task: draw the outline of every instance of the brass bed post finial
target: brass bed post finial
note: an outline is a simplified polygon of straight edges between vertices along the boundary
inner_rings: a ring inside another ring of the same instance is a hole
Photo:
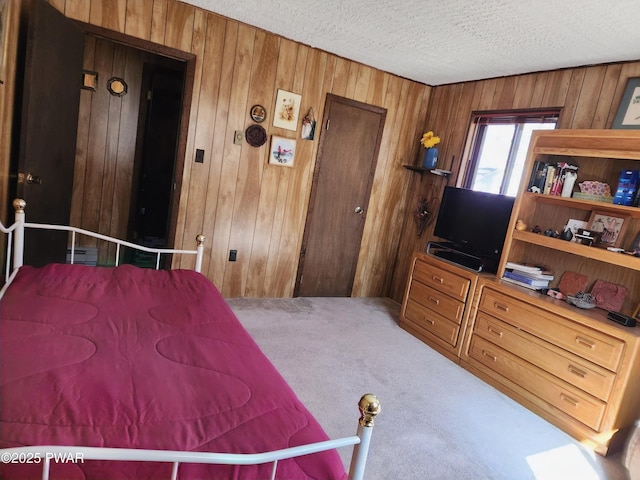
[[[361,426],[368,427],[373,427],[375,418],[380,412],[381,408],[380,403],[378,399],[374,394],[369,393],[362,396],[358,404],[361,415],[359,422]]]
[[[17,198],[13,200],[12,204],[16,213],[24,213],[24,209],[26,208],[27,204],[27,202],[23,199]]]
[[[196,240],[197,246],[199,246],[203,245],[206,239],[205,235],[199,234],[196,236]]]

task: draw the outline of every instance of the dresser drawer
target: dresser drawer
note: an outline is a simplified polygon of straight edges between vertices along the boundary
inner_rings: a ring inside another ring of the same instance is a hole
[[[420,328],[436,336],[450,345],[455,347],[457,343],[459,330],[459,325],[450,321],[431,310],[416,302],[410,298],[407,303],[405,314],[405,318]]]
[[[424,284],[455,297],[462,301],[465,301],[469,290],[470,282],[467,278],[464,278],[441,268],[417,260],[414,267],[413,278]]]
[[[599,430],[607,403],[601,401],[570,385],[556,378],[509,352],[474,334],[468,354],[483,365],[523,388],[537,397],[582,423],[595,430]]]
[[[464,303],[449,296],[435,289],[431,288],[416,281],[413,281],[410,288],[409,299],[414,301],[431,310],[441,315],[445,318],[460,325],[463,315],[464,307]]]
[[[535,337],[506,323],[479,311],[475,326],[474,334],[478,335],[500,347],[512,353],[569,383],[604,401],[608,401],[615,379],[615,374],[603,368]]]
[[[512,325],[595,363],[612,371],[617,370],[625,345],[623,341],[594,330],[548,312],[541,308],[534,307],[515,298],[485,287],[482,293],[480,303],[481,310]]]

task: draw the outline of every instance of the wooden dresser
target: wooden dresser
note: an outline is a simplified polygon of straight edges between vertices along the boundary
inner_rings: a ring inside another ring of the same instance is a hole
[[[640,169],[640,130],[550,130],[533,132],[518,194],[516,199],[496,275],[481,275],[422,253],[414,255],[401,312],[400,325],[432,347],[601,454],[616,450],[618,433],[640,419],[640,327],[625,327],[607,319],[605,309],[583,310],[537,292],[501,281],[507,262],[549,265],[555,272],[555,279],[550,286],[555,288],[564,272],[576,272],[589,278],[588,292],[597,279],[624,287],[627,294],[619,311],[640,321],[640,258],[608,250],[535,233],[531,227],[562,231],[570,219],[589,222],[597,216],[625,221],[616,241],[627,250],[640,238],[640,208],[602,202],[598,198],[552,195],[529,192],[529,181],[537,166],[567,163],[578,168],[578,181],[600,179],[615,188],[622,172]],[[530,227],[515,228],[522,223]]]
[[[624,327],[608,320],[602,310],[578,310],[561,301],[493,279],[483,279],[478,285],[461,360],[461,365],[579,440],[586,443],[599,453],[606,454],[613,436],[621,429],[633,423],[640,412],[639,402],[640,394],[640,329]]]
[[[458,364],[469,315],[467,301],[473,297],[479,275],[469,270],[440,260],[424,253],[416,252],[412,259],[412,264],[401,311],[400,326]]]

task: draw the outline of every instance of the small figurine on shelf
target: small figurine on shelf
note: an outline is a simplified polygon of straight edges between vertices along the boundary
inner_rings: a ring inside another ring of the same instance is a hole
[[[527,229],[527,225],[522,219],[518,219],[515,226],[516,230],[523,231],[524,231]]]

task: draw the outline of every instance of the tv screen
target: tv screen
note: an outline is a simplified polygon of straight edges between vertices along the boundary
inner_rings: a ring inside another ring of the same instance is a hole
[[[497,263],[502,251],[514,201],[513,197],[482,192],[466,189],[446,186],[442,198],[434,231],[434,235],[450,243],[452,248],[461,252]]]

